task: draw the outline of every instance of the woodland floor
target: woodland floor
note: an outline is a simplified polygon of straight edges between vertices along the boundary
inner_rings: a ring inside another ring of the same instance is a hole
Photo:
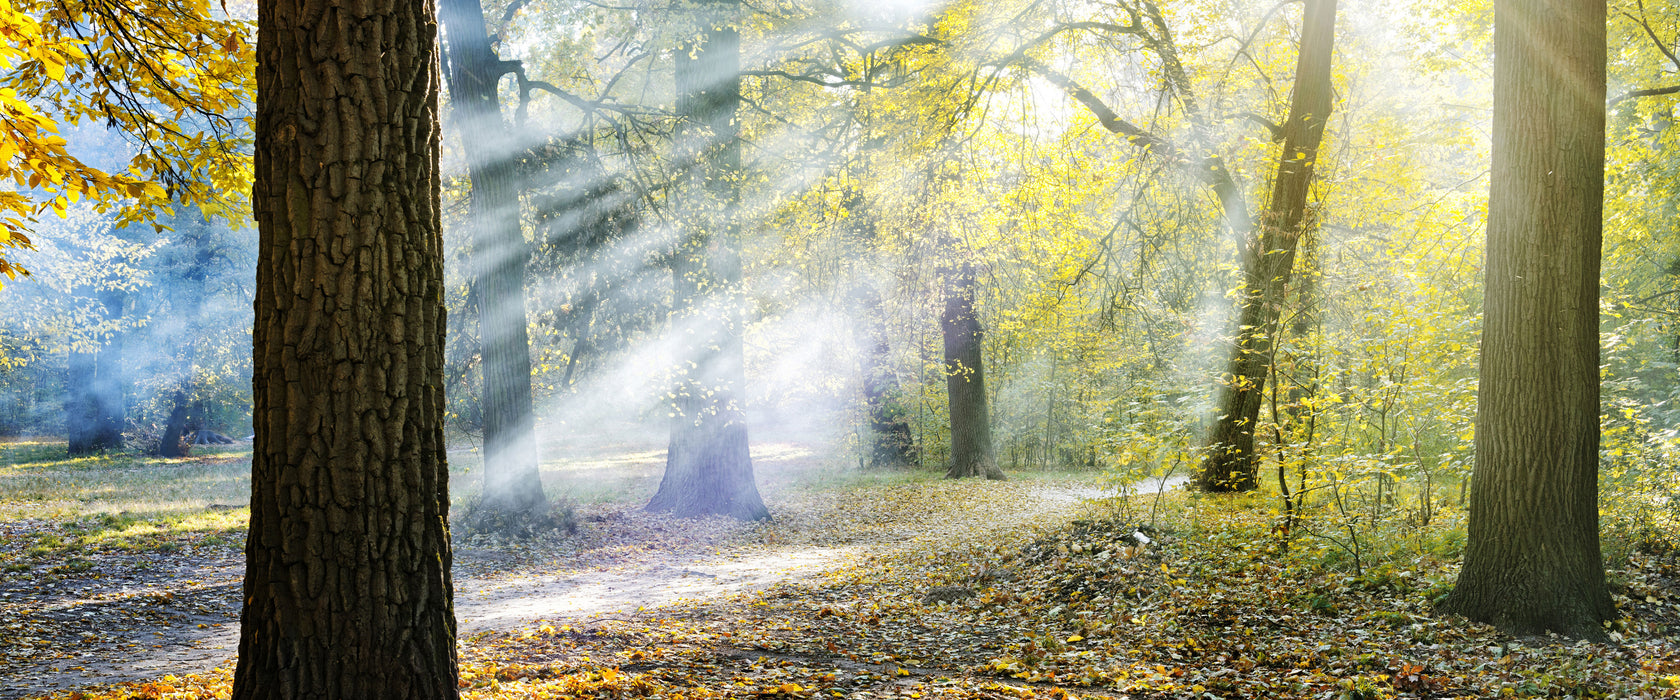
[[[1098,475],[1017,475],[1011,482],[944,481],[933,475],[841,475],[799,443],[769,443],[755,457],[774,522],[680,521],[645,513],[625,498],[580,502],[580,532],[573,537],[512,544],[478,540],[457,542],[457,600],[465,698],[623,697],[768,698],[1273,697],[1325,698],[1673,696],[1680,676],[1680,555],[1637,551],[1613,575],[1624,617],[1607,643],[1509,639],[1483,626],[1430,615],[1430,600],[1451,583],[1454,564],[1429,548],[1427,532],[1352,571],[1324,538],[1299,535],[1285,551],[1269,504],[1259,499],[1192,498],[1180,492],[1116,497],[1115,484]],[[209,504],[173,519],[133,521],[126,515],[67,515],[0,506],[0,697],[226,698],[235,646],[244,510]],[[598,467],[620,476],[619,493],[651,491],[658,460],[642,452],[607,448],[552,469],[599,485]],[[1140,552],[1122,548],[1120,539],[1141,525],[1154,541]],[[216,463],[174,465],[219,475]],[[0,470],[0,490],[23,484]]]

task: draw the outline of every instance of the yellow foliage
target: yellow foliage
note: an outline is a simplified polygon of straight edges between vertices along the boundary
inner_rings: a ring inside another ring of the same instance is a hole
[[[252,22],[215,16],[207,2],[164,0],[0,0],[0,123],[0,180],[9,180],[16,189],[0,196],[0,272],[12,277],[28,273],[6,258],[6,249],[32,249],[29,231],[33,219],[48,212],[64,217],[68,205],[87,197],[99,212],[115,212],[118,226],[149,220],[177,202],[230,216],[244,209],[251,169],[249,150],[249,109],[254,97]],[[138,151],[123,172],[111,172],[89,165],[67,151],[67,140],[59,134],[59,124],[96,124],[123,135]]]

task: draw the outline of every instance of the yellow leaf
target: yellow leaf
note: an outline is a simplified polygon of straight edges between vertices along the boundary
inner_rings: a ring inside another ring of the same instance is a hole
[[[1085,639],[1081,636],[1076,634],[1069,637],[1066,641],[1069,643],[1079,642]]]

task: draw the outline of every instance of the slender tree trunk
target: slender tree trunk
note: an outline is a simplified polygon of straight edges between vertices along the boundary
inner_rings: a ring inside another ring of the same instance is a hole
[[[377,4],[334,1],[265,0],[259,4],[254,209],[260,237],[255,300],[252,495],[240,647],[232,699],[452,699],[458,697],[443,419],[443,349],[445,325],[439,207],[436,16],[432,0],[393,0]]]
[[[906,468],[915,464],[917,460],[915,443],[900,400],[900,388],[891,367],[890,353],[880,295],[871,287],[861,284],[853,293],[855,339],[859,348],[864,398],[869,424],[869,443],[865,448],[867,466],[875,468]]]
[[[1600,549],[1598,508],[1599,402],[1598,295],[1602,217],[1606,76],[1606,6],[1603,0],[1498,0],[1495,5],[1495,53],[1492,180],[1489,199],[1483,332],[1475,442],[1477,457],[1470,494],[1468,539],[1460,576],[1440,610],[1493,624],[1511,634],[1557,633],[1586,638],[1602,638],[1601,622],[1616,616],[1606,585]]]
[[[524,284],[527,248],[520,224],[520,196],[514,157],[519,145],[512,136],[512,128],[503,118],[497,90],[498,81],[518,64],[500,60],[491,49],[480,0],[441,0],[441,18],[446,31],[452,116],[462,137],[471,183],[468,221],[472,232],[476,301],[480,334],[484,439],[484,481],[482,506],[489,511],[521,521],[546,516],[547,503],[540,480],[532,403],[532,388]]]
[[[1284,144],[1268,212],[1263,215],[1258,230],[1247,234],[1241,261],[1242,283],[1238,299],[1238,332],[1217,397],[1219,415],[1207,439],[1209,449],[1196,482],[1203,491],[1248,491],[1258,486],[1258,461],[1254,448],[1254,437],[1272,361],[1272,350],[1280,331],[1279,320],[1300,237],[1313,225],[1305,211],[1320,142],[1332,105],[1331,67],[1334,39],[1336,0],[1306,0],[1297,73],[1288,121],[1283,125]]]
[[[698,4],[703,35],[697,43],[675,52],[675,75],[679,113],[686,119],[677,133],[678,161],[688,168],[682,206],[689,219],[674,255],[673,331],[685,337],[683,363],[687,368],[674,389],[674,416],[664,478],[647,509],[685,516],[720,514],[747,520],[770,518],[754,483],[743,405],[745,309],[740,289],[739,216],[740,143],[737,116],[740,98],[739,0],[717,0]]]
[[[993,481],[1007,478],[997,463],[991,433],[982,355],[984,334],[976,309],[977,282],[975,269],[971,263],[964,262],[947,268],[945,272],[945,304],[941,319],[944,348],[944,369],[947,380],[951,441],[951,458],[946,478],[982,476]]]
[[[575,316],[570,329],[574,342],[568,357],[564,372],[559,385],[562,389],[569,390],[573,387],[577,370],[583,355],[591,351],[590,332],[594,315],[602,294],[598,288],[583,294],[573,312]]]

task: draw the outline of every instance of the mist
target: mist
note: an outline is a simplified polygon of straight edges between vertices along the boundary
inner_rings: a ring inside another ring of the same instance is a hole
[[[537,461],[545,474],[618,450],[658,456],[672,439],[679,384],[692,374],[740,372],[725,411],[738,412],[756,453],[779,445],[819,456],[824,469],[870,469],[869,446],[884,400],[915,442],[911,469],[939,469],[953,457],[942,315],[954,270],[975,269],[992,438],[1003,469],[1159,469],[1202,441],[1234,328],[1241,244],[1210,188],[1173,153],[1220,157],[1254,213],[1265,203],[1278,153],[1262,124],[1285,104],[1299,9],[1252,6],[1212,23],[1188,5],[1167,12],[1189,84],[1163,85],[1159,51],[1103,29],[1132,22],[1126,5],[1071,3],[1018,8],[865,0],[742,10],[737,73],[680,86],[679,64],[706,51],[711,17],[697,8],[613,7],[552,0],[490,18],[493,50],[521,70],[498,78],[499,120],[468,125],[445,93],[443,202],[449,332],[445,373],[451,459],[470,470],[484,451],[484,332],[522,309],[481,299],[481,271],[519,265]],[[88,208],[40,224],[41,249],[20,258],[38,273],[4,288],[3,433],[63,435],[87,358],[112,355],[104,403],[121,406],[128,449],[155,451],[184,404],[193,428],[241,438],[250,434],[250,310],[256,234],[243,219],[211,221],[184,206],[160,230],[116,229]],[[1353,2],[1343,12],[1340,87],[1310,244],[1314,328],[1296,337],[1326,360],[1316,382],[1354,388],[1376,376],[1360,340],[1374,331],[1359,306],[1404,307],[1424,289],[1466,284],[1474,272],[1462,263],[1477,250],[1472,186],[1486,159],[1482,117],[1451,105],[1476,103],[1486,77],[1458,67],[1397,84],[1440,48],[1408,39],[1434,26],[1400,8]],[[472,208],[470,171],[481,161],[509,169],[518,192],[509,211]],[[733,90],[731,171],[720,175],[718,127],[698,117],[695,105]],[[704,239],[701,270],[728,272],[679,295],[673,274],[689,243]],[[1472,332],[1474,299],[1432,306],[1428,322]],[[84,127],[71,141],[120,163],[128,146]],[[477,222],[517,221],[517,235],[488,246],[470,233]],[[1393,260],[1399,250],[1421,251],[1437,274],[1423,279]],[[1114,133],[1112,119],[1124,120],[1153,142]],[[740,360],[713,358],[719,344],[739,342]],[[858,344],[873,332],[886,340],[884,355]],[[859,289],[880,297],[878,310],[857,307]],[[473,161],[466,145],[498,147]],[[99,301],[101,291],[122,294],[115,307]],[[1437,233],[1456,243],[1429,248]]]

